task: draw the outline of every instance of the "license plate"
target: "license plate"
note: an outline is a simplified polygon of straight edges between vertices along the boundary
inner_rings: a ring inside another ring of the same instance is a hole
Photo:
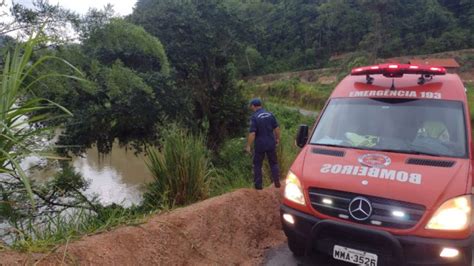
[[[335,244],[333,251],[333,257],[334,259],[343,261],[355,264],[367,266],[377,266],[377,264],[378,256],[375,254],[367,252],[340,246],[336,245]]]

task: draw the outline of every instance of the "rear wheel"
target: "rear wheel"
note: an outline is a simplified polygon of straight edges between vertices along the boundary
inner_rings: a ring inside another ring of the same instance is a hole
[[[301,257],[305,255],[306,246],[303,241],[300,241],[294,238],[290,237],[288,237],[288,247],[295,257]]]

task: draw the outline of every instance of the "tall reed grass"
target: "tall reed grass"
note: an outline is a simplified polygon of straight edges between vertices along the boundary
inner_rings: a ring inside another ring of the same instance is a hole
[[[211,164],[209,151],[206,147],[204,137],[193,135],[187,131],[176,126],[171,126],[164,134],[159,148],[155,147],[149,147],[146,151],[148,156],[146,160],[146,164],[154,179],[154,181],[148,185],[148,190],[144,196],[144,204],[151,206],[168,206],[170,207],[186,205],[209,197],[209,185],[211,176],[214,171]]]

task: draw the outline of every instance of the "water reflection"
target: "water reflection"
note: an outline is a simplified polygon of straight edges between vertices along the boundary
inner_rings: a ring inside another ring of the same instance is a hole
[[[95,194],[99,196],[100,202],[105,205],[114,203],[122,205],[126,207],[140,202],[144,184],[153,180],[146,167],[143,155],[135,155],[133,151],[127,150],[115,144],[111,153],[107,155],[100,155],[96,149],[89,149],[83,157],[74,157],[72,164],[76,170],[82,174],[84,178],[90,182],[89,188],[86,190],[86,194],[91,195]]]
[[[145,157],[140,154],[136,155],[133,151],[119,146],[118,144],[114,144],[111,154],[103,155],[98,153],[97,148],[89,149],[81,156],[73,157],[71,164],[89,183],[89,187],[86,189],[85,194],[91,196],[97,195],[100,202],[104,205],[109,205],[113,203],[128,207],[134,204],[136,205],[140,203],[145,184],[153,180],[148,170],[144,161]],[[31,156],[24,159],[21,164],[24,169],[29,169],[36,166],[41,166],[41,170],[31,171],[32,178],[38,181],[44,181],[49,180],[57,173],[58,169],[56,165],[51,166],[46,164],[46,160],[37,157]]]

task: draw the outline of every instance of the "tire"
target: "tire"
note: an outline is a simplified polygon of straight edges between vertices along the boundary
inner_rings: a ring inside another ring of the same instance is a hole
[[[288,237],[288,246],[294,257],[301,257],[305,256],[306,248],[306,246],[303,241],[300,241],[294,238],[290,237]]]

